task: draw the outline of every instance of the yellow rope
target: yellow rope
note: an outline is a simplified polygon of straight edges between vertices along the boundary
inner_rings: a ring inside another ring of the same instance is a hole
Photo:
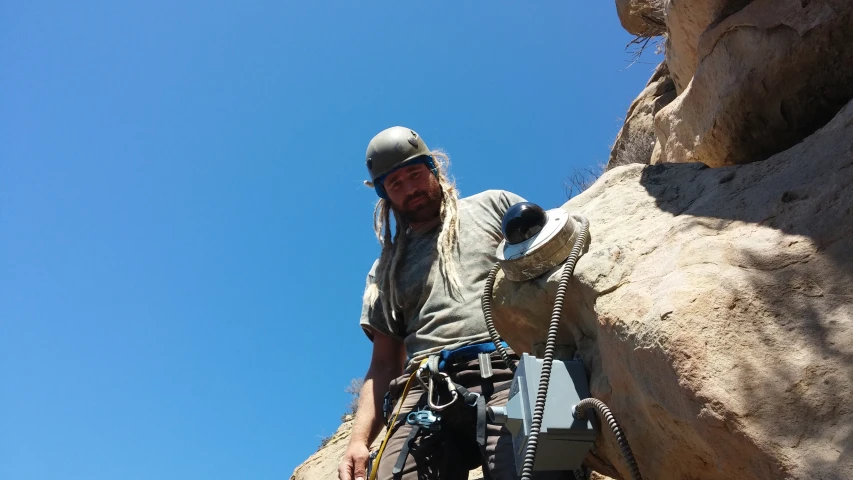
[[[409,377],[407,381],[401,396],[398,402],[397,409],[391,422],[390,422],[385,435],[373,464],[370,475],[368,480],[375,480],[378,470],[380,460],[391,434],[405,399],[410,389],[412,379],[417,375],[420,368],[422,366],[428,361],[425,359],[420,362],[419,368],[414,371]]]

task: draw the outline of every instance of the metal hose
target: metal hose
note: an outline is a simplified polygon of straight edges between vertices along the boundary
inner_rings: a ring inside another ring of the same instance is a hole
[[[531,427],[521,473],[521,480],[530,480],[532,477],[538,439],[544,414],[545,405],[556,344],[556,339],[561,318],[564,298],[574,271],[575,265],[587,240],[589,223],[585,217],[577,215],[572,215],[580,224],[581,228],[573,247],[564,265],[558,287],[548,332],[542,366],[538,391],[532,416]]]
[[[634,480],[642,480],[638,466],[628,443],[618,424],[607,406],[600,400],[593,398],[587,398],[580,401],[574,408],[574,414],[576,418],[584,418],[584,411],[589,408],[596,408],[608,424],[613,432],[618,443],[623,456],[631,472],[631,478]]]
[[[510,368],[514,374],[516,366],[510,359],[501,342],[501,339],[494,326],[491,313],[491,301],[493,293],[493,287],[497,273],[500,269],[500,265],[496,264],[490,271],[486,281],[486,284],[482,298],[482,308],[489,334],[496,348],[505,364]]]

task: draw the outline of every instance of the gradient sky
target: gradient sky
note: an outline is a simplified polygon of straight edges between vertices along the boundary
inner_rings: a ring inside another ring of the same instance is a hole
[[[491,188],[508,189],[550,209],[567,201],[564,183],[573,170],[604,162],[631,101],[643,88],[660,56],[648,50],[642,62],[629,67],[631,35],[621,29],[613,2],[456,2],[116,1],[44,2],[35,0],[0,4],[0,478],[5,480],[284,479],[338,426],[349,399],[344,387],[366,371],[371,346],[357,325],[364,278],[379,249],[370,224],[376,194],[365,187],[364,151],[371,136],[390,125],[404,125],[418,130],[429,146],[447,149],[463,196]]]

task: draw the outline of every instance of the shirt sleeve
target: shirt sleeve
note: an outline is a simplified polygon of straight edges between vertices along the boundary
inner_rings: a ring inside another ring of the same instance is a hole
[[[501,216],[513,205],[522,202],[526,202],[526,199],[512,192],[508,191],[501,191],[500,200]]]
[[[373,264],[366,277],[360,320],[360,325],[363,331],[370,341],[373,341],[375,332],[378,331],[383,334],[399,338],[399,336],[391,333],[389,329],[383,313],[382,303],[376,294],[378,291],[376,284],[376,269],[378,262],[378,258]]]
[[[498,238],[502,238],[502,233],[501,228],[504,215],[509,208],[517,203],[527,201],[522,197],[512,192],[501,190],[490,190],[486,192],[486,199],[482,205],[484,217],[489,219],[489,227],[493,229],[494,233]]]
[[[503,220],[503,217],[508,209],[515,204],[527,201],[522,197],[512,192],[503,190],[496,190],[491,192],[491,205],[494,211],[495,218],[499,229]]]

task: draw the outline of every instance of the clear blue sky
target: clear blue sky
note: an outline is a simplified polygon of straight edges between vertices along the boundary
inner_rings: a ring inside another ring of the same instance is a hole
[[[77,2],[4,2],[0,9],[0,478],[5,480],[284,479],[317,448],[321,438],[335,431],[349,399],[343,388],[366,370],[371,345],[357,326],[364,277],[379,249],[370,224],[376,196],[365,186],[364,150],[371,135],[397,123],[417,129],[430,146],[447,149],[463,196],[491,188],[508,189],[551,209],[567,199],[562,183],[574,168],[603,163],[631,100],[640,92],[660,57],[648,52],[645,63],[628,66],[630,35],[620,28],[613,2],[485,2],[85,1]]]

